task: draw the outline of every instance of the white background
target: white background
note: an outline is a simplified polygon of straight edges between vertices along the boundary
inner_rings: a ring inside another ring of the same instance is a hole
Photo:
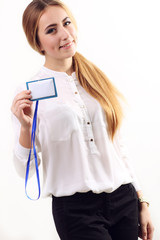
[[[98,0],[65,0],[64,2],[69,5],[77,20],[79,28],[79,45],[78,50],[89,59],[98,65],[126,97],[128,104],[126,109],[125,128],[127,144],[134,165],[145,195],[151,202],[150,210],[155,228],[154,240],[160,240],[160,221],[159,217],[160,209],[160,110],[160,70],[160,0]],[[48,240],[59,239],[55,230],[51,212],[51,199],[41,199],[37,202],[28,200],[24,193],[24,180],[20,178],[15,171],[12,161],[13,137],[13,132],[10,113],[10,108],[14,91],[18,84],[29,80],[38,70],[44,62],[44,58],[31,49],[26,40],[21,25],[21,20],[23,11],[30,1],[26,0],[22,1],[17,0],[11,1],[0,0],[0,57],[1,61],[0,65],[1,91],[0,95],[1,113],[1,118],[0,131],[1,135],[0,154],[1,154],[0,161],[1,165],[0,170],[0,239],[5,240]]]

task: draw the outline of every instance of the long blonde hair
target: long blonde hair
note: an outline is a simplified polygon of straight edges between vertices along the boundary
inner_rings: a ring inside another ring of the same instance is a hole
[[[113,85],[107,77],[99,68],[89,61],[83,56],[79,53],[77,51],[73,58],[75,72],[78,79],[83,88],[91,95],[98,100],[105,112],[108,125],[107,128],[108,133],[112,140],[113,140],[116,130],[120,127],[123,115],[122,108],[119,99],[123,97],[120,93]],[[37,51],[44,56],[44,53],[40,49],[40,44],[38,36],[38,26],[39,20],[45,9],[49,6],[59,6],[64,9],[74,25],[77,30],[77,25],[75,20],[71,12],[65,4],[58,0],[33,0],[27,7],[24,12],[23,17],[22,24],[23,22],[23,28],[26,35],[28,41],[32,48]]]

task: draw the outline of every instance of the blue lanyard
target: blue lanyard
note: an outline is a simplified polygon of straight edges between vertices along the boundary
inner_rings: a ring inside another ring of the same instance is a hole
[[[38,105],[38,101],[36,101],[36,105],[34,114],[32,127],[31,142],[31,146],[28,159],[26,170],[25,185],[25,192],[27,197],[31,200],[38,200],[40,197],[40,182],[38,166],[37,155],[35,145],[35,137],[37,122],[37,117]],[[34,156],[35,160],[35,164],[37,180],[38,188],[38,197],[35,199],[30,198],[27,193],[27,185],[29,173],[30,162],[32,150],[32,146],[33,148]]]

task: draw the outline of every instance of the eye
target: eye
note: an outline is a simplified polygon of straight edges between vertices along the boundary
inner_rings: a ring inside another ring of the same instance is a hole
[[[57,30],[54,28],[50,28],[46,33],[46,34],[50,34],[55,32]]]
[[[65,26],[69,25],[70,23],[71,25],[71,20],[70,22],[69,20],[65,22],[64,25]]]

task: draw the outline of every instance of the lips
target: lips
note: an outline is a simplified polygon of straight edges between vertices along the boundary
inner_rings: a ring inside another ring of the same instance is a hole
[[[61,46],[59,47],[61,48],[70,47],[72,44],[72,42],[69,42],[65,44]]]

